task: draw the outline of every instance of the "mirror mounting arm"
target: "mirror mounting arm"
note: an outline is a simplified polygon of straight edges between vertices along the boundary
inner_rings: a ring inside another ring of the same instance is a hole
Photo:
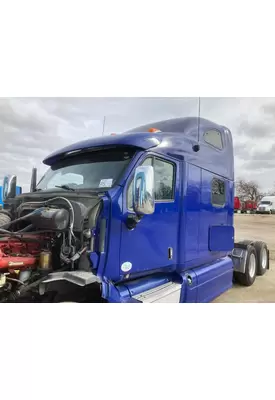
[[[132,230],[136,228],[137,224],[139,223],[142,218],[142,216],[139,216],[135,214],[128,214],[128,215],[125,222],[126,226],[128,230]]]

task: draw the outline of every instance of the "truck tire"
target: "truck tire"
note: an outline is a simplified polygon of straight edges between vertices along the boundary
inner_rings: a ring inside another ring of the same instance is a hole
[[[8,229],[9,224],[11,220],[11,219],[8,214],[7,214],[2,211],[0,213],[0,227],[5,225],[5,229]]]
[[[268,265],[268,251],[267,246],[264,242],[260,241],[256,241],[254,244],[257,256],[257,275],[261,276],[264,275],[267,269]]]
[[[256,278],[257,272],[257,255],[256,250],[253,245],[249,245],[247,248],[247,256],[245,268],[245,273],[236,273],[235,276],[237,281],[241,284],[245,286],[251,286],[254,282]]]

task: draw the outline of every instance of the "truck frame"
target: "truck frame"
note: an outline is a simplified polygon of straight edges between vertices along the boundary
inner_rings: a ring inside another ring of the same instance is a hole
[[[3,301],[17,301],[60,302],[64,301],[91,302],[148,303],[177,302],[210,302],[232,287],[234,280],[245,286],[253,285],[257,275],[263,275],[269,268],[269,251],[266,243],[250,240],[234,242],[234,163],[232,134],[228,128],[202,118],[188,117],[162,121],[139,127],[121,134],[95,138],[73,144],[55,152],[43,161],[50,168],[38,184],[32,180],[33,192],[15,196],[14,184],[9,186],[2,213],[0,231],[0,293],[2,279]],[[13,245],[17,252],[24,250],[24,255],[17,254],[16,261],[6,248]],[[17,284],[14,277],[15,268],[8,267],[15,264],[18,273]],[[9,280],[10,275],[12,280],[5,287],[5,279]],[[24,239],[23,243],[19,242],[19,237]]]

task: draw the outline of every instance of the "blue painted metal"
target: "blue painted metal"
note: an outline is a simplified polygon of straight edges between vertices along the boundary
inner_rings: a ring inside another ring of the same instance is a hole
[[[162,270],[171,271],[175,270],[178,260],[178,242],[179,226],[180,196],[180,174],[177,174],[176,181],[175,200],[170,202],[164,202],[157,201],[155,205],[155,210],[154,214],[144,216],[133,231],[127,229],[125,222],[128,215],[133,213],[127,209],[126,201],[127,197],[126,195],[128,186],[124,187],[123,196],[122,223],[120,251],[120,265],[128,261],[132,263],[131,275],[140,274],[152,270],[157,271]],[[172,260],[168,260],[168,248],[172,247],[174,256]],[[146,157],[155,155],[156,153],[148,152],[138,161],[142,163]],[[134,169],[133,172],[129,177],[129,182],[133,179]],[[179,161],[173,160],[176,166],[179,168]],[[120,280],[124,277],[120,271]],[[164,159],[171,161],[169,156]]]
[[[229,131],[224,127],[202,118],[200,118],[200,123],[199,136],[201,149],[197,153],[193,151],[192,144],[197,142],[198,132],[198,118],[187,117],[158,122],[138,128],[116,136],[98,137],[75,143],[51,154],[43,161],[46,165],[52,165],[58,160],[63,158],[67,153],[94,150],[97,148],[117,146],[132,146],[145,150],[154,149],[157,153],[162,155],[180,159],[193,164],[210,171],[215,171],[215,173],[233,180],[234,176],[233,150],[232,137]],[[210,129],[216,129],[223,133],[224,150],[218,150],[206,144],[203,139],[203,134]],[[146,132],[152,126],[163,131],[154,134]]]
[[[209,227],[209,249],[211,252],[226,251],[231,251],[234,247],[234,228],[233,226],[221,225],[213,225]]]
[[[0,186],[0,205],[3,205],[3,186]],[[22,192],[22,187],[18,186],[16,186],[16,195],[20,195]]]
[[[71,155],[67,153],[77,154],[91,150],[91,151],[96,149],[110,147],[110,148],[118,146],[131,146],[146,150],[157,146],[161,143],[161,139],[155,136],[151,135],[147,133],[142,134],[128,135],[109,136],[103,137],[98,137],[79,142],[65,147],[53,153],[45,159],[44,158],[43,163],[47,165],[52,165],[64,157]]]
[[[231,259],[226,256],[233,247],[234,185],[234,168],[232,135],[227,128],[201,118],[198,132],[198,118],[182,118],[173,120],[163,121],[140,127],[121,135],[96,138],[74,144],[52,154],[43,161],[50,165],[67,156],[69,152],[84,152],[104,147],[121,146],[134,146],[138,151],[129,164],[117,186],[105,192],[101,217],[106,219],[107,223],[104,253],[97,248],[91,257],[97,264],[97,274],[102,278],[104,298],[114,302],[121,301],[131,301],[131,294],[154,287],[164,280],[179,280],[182,284],[181,302],[203,302],[210,301],[232,286],[233,266]],[[126,198],[128,185],[133,178],[135,169],[148,156],[156,156],[174,163],[176,171],[175,180],[175,200],[166,202],[157,201],[154,214],[144,216],[133,230],[129,230],[125,224],[127,216],[134,213],[127,209]],[[213,178],[222,179],[225,183],[225,204],[221,207],[214,206],[211,201],[211,187]],[[218,129],[222,136],[223,150],[218,150],[204,142],[203,135],[209,129]],[[127,273],[121,272],[121,265],[128,260],[132,265],[132,269]],[[194,152],[192,146],[200,137],[200,151]],[[151,127],[161,129],[160,133],[144,133]],[[173,248],[173,259],[168,258],[168,247]],[[136,278],[131,284],[127,281]]]
[[[201,266],[178,275],[174,274],[158,275],[140,278],[130,282],[125,282],[116,286],[112,284],[105,283],[104,286],[103,296],[110,302],[131,302],[132,297],[136,295],[169,282],[174,281],[182,283],[180,301],[182,303],[206,303],[211,301],[232,287],[232,283],[233,263],[231,258],[225,257],[210,264]]]
[[[182,297],[181,302],[194,302],[203,303],[212,301],[214,299],[232,287],[233,263],[231,258],[227,257],[219,260],[215,260],[213,263],[196,268],[192,271],[195,276],[195,281],[193,281],[191,286],[187,285],[187,290],[192,287],[192,297],[189,292],[186,298]],[[196,300],[194,300],[196,295]]]

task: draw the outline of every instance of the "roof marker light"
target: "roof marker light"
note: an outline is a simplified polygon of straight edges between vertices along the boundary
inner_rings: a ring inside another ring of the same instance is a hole
[[[161,132],[159,129],[155,128],[151,128],[147,131],[151,133]]]

